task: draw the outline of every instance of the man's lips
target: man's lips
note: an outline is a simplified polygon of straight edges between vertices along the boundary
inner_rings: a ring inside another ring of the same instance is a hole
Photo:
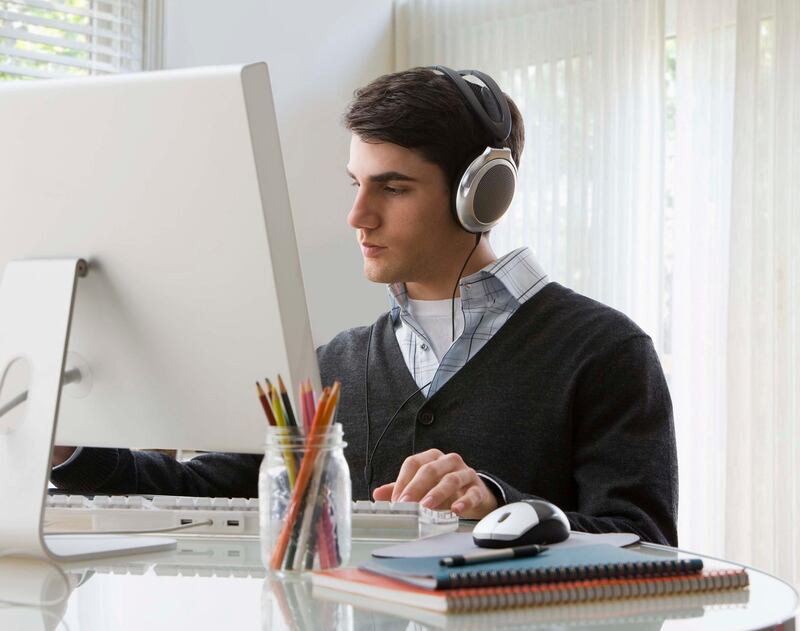
[[[387,248],[383,246],[374,245],[368,242],[361,243],[362,254],[366,257],[371,258],[377,256]]]

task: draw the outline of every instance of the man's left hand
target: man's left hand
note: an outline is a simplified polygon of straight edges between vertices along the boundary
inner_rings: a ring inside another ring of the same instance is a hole
[[[498,506],[496,498],[476,472],[465,463],[458,453],[443,454],[439,449],[432,449],[409,457],[403,463],[396,481],[374,489],[373,496],[376,501],[384,500],[418,502],[428,508],[439,510],[450,510],[461,517],[469,519],[481,519]]]

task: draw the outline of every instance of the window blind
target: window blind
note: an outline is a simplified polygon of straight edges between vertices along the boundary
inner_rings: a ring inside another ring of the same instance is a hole
[[[144,0],[0,0],[0,79],[55,78],[104,74],[141,70],[144,56]]]

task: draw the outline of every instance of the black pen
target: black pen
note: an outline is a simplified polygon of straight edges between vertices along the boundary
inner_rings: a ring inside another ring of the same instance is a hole
[[[456,555],[440,559],[439,564],[443,566],[453,567],[479,563],[523,557],[535,556],[542,552],[546,551],[548,547],[536,544],[513,547],[494,549],[488,549],[475,551],[464,555]]]

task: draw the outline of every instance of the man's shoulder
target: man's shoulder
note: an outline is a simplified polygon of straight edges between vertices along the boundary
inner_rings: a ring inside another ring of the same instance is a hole
[[[389,313],[383,313],[373,325],[354,327],[341,332],[328,342],[317,349],[317,355],[321,373],[325,382],[325,374],[339,374],[343,371],[360,370],[366,357],[367,348],[370,343],[376,344],[384,326],[390,326]]]
[[[354,327],[343,331],[334,336],[329,342],[320,346],[316,351],[321,358],[332,353],[352,352],[356,348],[365,343],[370,334],[370,330],[374,325]]]
[[[615,308],[554,282],[551,282],[532,299],[529,312],[532,319],[541,318],[564,334],[603,340],[607,343],[614,343],[637,337],[648,337],[647,333],[628,316]]]

